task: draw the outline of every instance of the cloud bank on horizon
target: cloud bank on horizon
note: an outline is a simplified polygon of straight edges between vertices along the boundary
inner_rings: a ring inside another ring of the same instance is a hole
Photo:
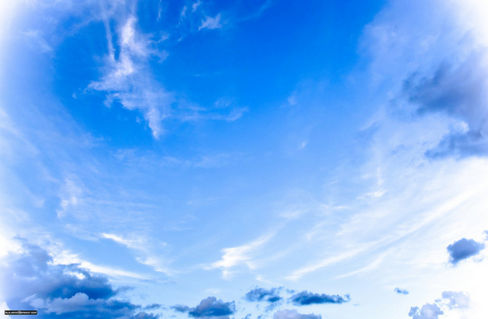
[[[488,133],[488,7],[484,0],[369,0],[354,4],[342,1],[310,1],[306,3],[272,0],[216,2],[202,0],[22,1],[0,3],[0,146],[0,309],[38,309],[40,318],[192,318],[299,319],[344,318],[483,319],[487,317],[486,290],[488,283],[487,261]]]

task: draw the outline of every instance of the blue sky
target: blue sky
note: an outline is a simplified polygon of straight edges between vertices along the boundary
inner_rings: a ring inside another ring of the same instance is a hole
[[[1,2],[0,7],[0,303],[2,309],[38,309],[40,318],[204,318],[227,319],[412,318],[416,319],[487,318],[486,304],[488,219],[486,208],[488,193],[488,42],[487,5],[482,0],[374,1],[290,1],[268,0],[236,1],[50,1]]]

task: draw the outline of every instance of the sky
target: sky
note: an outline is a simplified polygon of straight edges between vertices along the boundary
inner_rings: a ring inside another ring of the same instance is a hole
[[[483,0],[404,0],[326,1],[250,0],[246,1],[6,0],[0,2],[0,311],[6,309],[38,310],[37,318],[342,319],[350,318],[487,319],[488,243],[488,3]]]

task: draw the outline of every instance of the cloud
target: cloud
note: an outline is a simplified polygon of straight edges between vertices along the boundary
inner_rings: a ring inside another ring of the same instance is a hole
[[[215,269],[217,268],[222,270],[222,274],[224,278],[229,278],[231,274],[230,269],[240,265],[246,265],[250,269],[256,268],[255,267],[252,260],[252,253],[259,248],[266,244],[274,235],[273,233],[260,237],[253,241],[249,243],[239,246],[226,248],[222,249],[223,254],[220,260],[215,262],[207,268],[210,269]]]
[[[262,2],[262,3],[257,9],[257,10],[246,16],[242,17],[239,21],[246,21],[254,19],[256,19],[262,16],[265,11],[266,11],[272,6],[274,1],[272,0],[266,0]]]
[[[172,307],[174,311],[188,313],[189,316],[197,318],[220,317],[227,317],[235,313],[235,302],[224,302],[221,300],[219,300],[215,297],[207,297],[200,302],[200,304],[195,307],[191,308],[187,306],[181,305],[176,305]]]
[[[479,243],[472,239],[463,238],[446,247],[450,257],[450,262],[455,265],[460,261],[476,255],[482,250],[483,250],[485,246],[483,243]]]
[[[428,303],[422,306],[421,308],[417,307],[411,307],[408,315],[414,319],[436,319],[447,311],[454,309],[465,309],[469,307],[469,299],[468,295],[462,292],[448,291],[444,291],[442,294],[442,298],[435,301],[435,303]]]
[[[64,184],[62,187],[60,194],[60,202],[59,207],[57,210],[57,214],[58,218],[65,217],[70,208],[77,207],[80,203],[81,199],[83,195],[83,188],[80,182],[75,180],[72,176],[71,178],[65,178]]]
[[[141,307],[128,301],[123,301],[115,298],[120,292],[113,288],[106,277],[93,274],[75,264],[66,265],[54,264],[51,256],[42,248],[23,241],[22,252],[9,254],[0,268],[0,278],[2,292],[9,307],[15,309],[26,309],[33,308],[38,309],[41,314],[49,314],[49,318],[157,318],[157,316],[139,311]]]
[[[220,20],[221,20],[221,14],[219,13],[214,17],[206,16],[199,27],[198,30],[207,29],[211,30],[214,29],[218,29],[222,27]]]
[[[156,303],[148,305],[147,305],[143,308],[146,310],[152,310],[161,308],[161,305]]]
[[[127,239],[115,234],[106,233],[102,233],[101,236],[102,238],[109,239],[122,245],[132,248],[139,247],[131,240]]]
[[[292,280],[297,280],[306,275],[310,273],[351,258],[356,256],[371,247],[369,244],[360,247],[345,251],[339,254],[328,257],[306,266],[300,268],[295,270],[289,275],[285,279]]]
[[[178,312],[189,312],[191,308],[187,306],[183,305],[175,305],[170,308]]]
[[[53,51],[53,49],[49,44],[44,38],[39,30],[29,30],[21,33],[25,35],[25,36],[29,38],[29,39],[38,49],[41,53],[49,53]]]
[[[192,4],[192,12],[195,12],[201,4],[201,2],[202,1],[198,0]]]
[[[444,113],[461,121],[464,126],[461,130],[453,130],[441,140],[438,146],[427,153],[428,156],[435,157],[455,154],[460,156],[475,155],[488,155],[488,79],[486,75],[488,71],[486,52],[475,52],[458,64],[452,61],[443,62],[430,76],[423,76],[413,75],[405,81],[404,90],[410,101],[418,106],[417,114]]]
[[[439,307],[437,304],[425,304],[420,309],[417,307],[411,307],[411,308],[408,315],[414,319],[437,319],[439,315],[441,315],[444,313]]]
[[[273,318],[274,319],[321,319],[321,315],[309,314],[303,314],[299,313],[295,310],[290,310],[284,309],[286,310],[280,310],[274,313]]]
[[[279,288],[263,289],[265,288],[256,288],[246,293],[245,297],[246,299],[247,300],[253,302],[265,301],[267,302],[274,303],[281,300],[283,298],[279,296]]]
[[[154,137],[158,138],[163,132],[162,121],[171,114],[171,105],[174,101],[173,95],[164,89],[158,82],[154,80],[149,69],[149,59],[154,56],[164,60],[164,53],[153,48],[147,36],[137,31],[136,26],[136,18],[131,14],[120,29],[118,34],[119,42],[119,54],[116,56],[110,32],[107,27],[107,34],[109,50],[109,54],[106,60],[105,73],[101,80],[90,83],[88,88],[106,92],[106,105],[109,106],[118,101],[122,106],[130,110],[137,110],[141,111],[151,130]]]
[[[487,124],[488,112],[488,80],[486,76],[488,69],[488,39],[486,35],[487,23],[481,17],[486,10],[485,1],[426,1],[418,2],[398,0],[391,2],[365,29],[363,40],[366,55],[371,57],[369,78],[373,87],[384,89],[388,97],[384,103],[389,105],[386,109],[407,121],[421,121],[427,118],[437,118],[439,126],[444,125],[442,133],[433,145],[428,145],[428,149],[423,153],[429,158],[480,156],[488,155],[488,128]],[[436,130],[432,127],[422,127],[423,134],[418,134],[419,143],[424,142]]]
[[[137,29],[137,17],[133,14],[129,14],[120,24],[116,37],[112,36],[109,19],[105,21],[106,27],[108,54],[105,59],[102,78],[87,85],[90,90],[105,92],[105,105],[109,106],[119,103],[124,108],[141,112],[151,131],[154,138],[159,138],[164,132],[163,121],[172,118],[182,121],[211,120],[218,120],[230,122],[237,120],[248,110],[244,107],[230,107],[220,110],[211,107],[206,108],[184,100],[175,93],[167,90],[154,78],[152,65],[154,61],[161,63],[168,55],[167,51],[160,48],[162,42],[153,40],[154,34],[144,34]],[[221,27],[220,20],[222,15],[219,14],[213,18],[207,16],[198,29],[215,29]],[[119,40],[113,42],[113,37]]]
[[[150,241],[142,235],[138,234],[130,236],[130,239],[127,235],[125,238],[119,235],[110,233],[103,233],[99,236],[102,238],[111,240],[126,247],[135,251],[137,255],[136,260],[141,264],[148,266],[152,268],[156,271],[164,274],[170,276],[174,274],[174,270],[170,269],[168,265],[169,261],[164,258],[159,254],[155,253],[156,248],[149,243]],[[160,242],[159,247],[163,247],[168,244],[165,242]]]
[[[398,294],[408,295],[409,293],[409,291],[405,289],[402,289],[397,287],[397,288],[394,289],[394,293],[395,292]]]
[[[307,291],[303,291],[290,297],[290,300],[296,305],[300,305],[323,304],[328,303],[337,304],[341,304],[350,301],[350,296],[346,294],[346,295],[342,296],[338,295],[332,295],[312,293]]]
[[[467,308],[469,307],[470,299],[468,295],[463,292],[448,291],[444,291],[442,294],[442,298],[447,300],[447,305],[450,309],[461,308]]]

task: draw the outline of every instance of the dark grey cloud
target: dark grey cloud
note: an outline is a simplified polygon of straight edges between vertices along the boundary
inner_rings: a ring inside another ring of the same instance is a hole
[[[409,293],[409,291],[405,289],[402,289],[397,287],[397,288],[394,289],[394,291],[398,294],[408,295]]]
[[[226,317],[235,313],[235,305],[234,301],[230,302],[225,302],[214,297],[207,297],[200,302],[200,304],[192,308],[187,306],[181,305],[176,305],[171,308],[174,310],[180,312],[188,313],[189,316],[197,318],[212,317]]]
[[[273,303],[280,301],[283,298],[279,295],[280,289],[278,288],[265,289],[263,288],[256,288],[246,293],[245,297],[246,299],[247,300],[253,302],[258,302],[263,301]]]
[[[327,303],[337,304],[341,304],[350,301],[350,296],[346,294],[346,295],[342,296],[338,295],[332,295],[312,293],[307,291],[303,291],[290,297],[290,300],[296,305],[324,304]]]
[[[426,304],[421,307],[422,308],[416,307],[411,307],[411,308],[408,315],[414,319],[438,319],[438,316],[443,314],[444,313],[437,304]]]
[[[52,258],[43,248],[23,242],[23,248],[22,253],[11,253],[5,258],[6,262],[0,266],[0,282],[5,295],[8,306],[13,309],[38,309],[40,318],[102,318],[106,319],[117,318],[126,318],[153,319],[159,317],[141,311],[141,307],[128,301],[120,300],[115,298],[119,292],[111,286],[106,277],[93,274],[75,264],[71,265],[58,265],[52,264]]]
[[[286,310],[280,310],[274,313],[273,318],[274,319],[321,319],[321,315],[311,314],[303,314],[299,313],[295,310],[290,310],[284,309]]]
[[[457,64],[446,62],[440,66],[431,76],[421,77],[414,75],[405,81],[404,91],[409,101],[416,104],[418,114],[424,114],[436,112],[440,112],[461,120],[467,125],[464,131],[453,131],[442,140],[437,147],[427,152],[428,157],[441,157],[451,155],[460,156],[479,155],[488,156],[488,80],[486,76],[488,69],[484,52],[479,52],[471,55],[462,62]]]
[[[456,264],[460,261],[476,255],[486,246],[482,243],[479,243],[472,239],[463,238],[446,247],[450,257],[450,261],[452,264]]]

